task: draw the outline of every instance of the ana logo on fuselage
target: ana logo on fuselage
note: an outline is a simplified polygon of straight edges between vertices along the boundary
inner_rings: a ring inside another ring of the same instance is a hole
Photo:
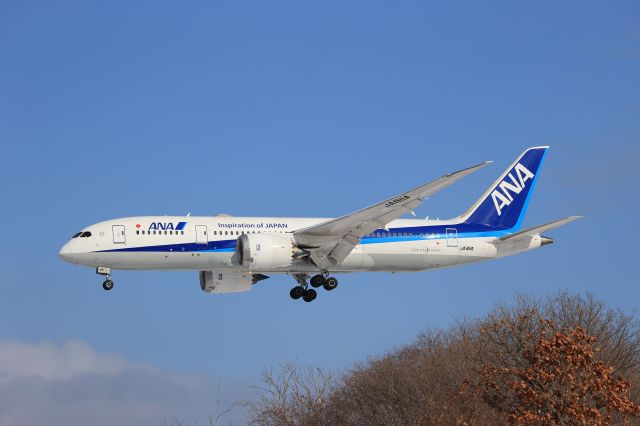
[[[186,222],[179,222],[175,225],[171,222],[152,222],[149,227],[149,230],[175,230],[179,231],[184,229]]]
[[[532,180],[535,175],[520,163],[518,163],[514,168],[517,178],[513,176],[513,173],[509,173],[508,176],[511,181],[511,184],[505,179],[492,191],[491,196],[498,214],[500,216],[503,208],[509,206],[514,199],[512,194],[517,195],[525,188],[527,180]]]

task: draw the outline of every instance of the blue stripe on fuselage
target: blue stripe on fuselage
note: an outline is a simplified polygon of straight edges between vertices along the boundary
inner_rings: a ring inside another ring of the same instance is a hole
[[[387,231],[382,229],[375,230],[372,234],[381,233],[381,237],[364,237],[360,239],[360,244],[388,243],[440,239],[445,239],[447,229],[456,229],[458,238],[477,238],[500,237],[512,233],[515,229],[507,229],[485,225],[459,223],[457,224],[421,226],[396,228],[391,228]],[[131,247],[98,251],[102,252],[232,252],[236,250],[237,239],[229,240],[214,240],[205,244],[195,243],[188,243]],[[393,233],[400,234],[410,234],[392,236]]]
[[[235,251],[237,239],[231,240],[223,240],[211,241],[207,243],[186,243],[178,244],[158,245],[122,248],[98,251],[101,252],[216,252]]]

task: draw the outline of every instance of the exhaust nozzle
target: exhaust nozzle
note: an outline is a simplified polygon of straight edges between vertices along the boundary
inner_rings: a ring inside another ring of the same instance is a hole
[[[544,236],[541,236],[541,246],[548,245],[546,244],[551,244],[555,241],[551,238],[547,237]]]

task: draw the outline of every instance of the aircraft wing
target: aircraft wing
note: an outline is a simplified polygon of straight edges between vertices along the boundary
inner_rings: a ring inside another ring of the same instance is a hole
[[[360,238],[380,228],[385,228],[388,223],[407,213],[415,214],[412,211],[423,203],[424,199],[485,166],[491,162],[486,162],[448,174],[437,179],[363,209],[329,221],[295,231],[293,235],[299,247],[308,251],[311,259],[319,268],[326,269],[339,264],[344,260],[358,243]]]

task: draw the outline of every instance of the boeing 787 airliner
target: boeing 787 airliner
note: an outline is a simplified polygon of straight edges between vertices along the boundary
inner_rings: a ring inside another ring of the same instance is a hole
[[[268,278],[267,274],[290,274],[298,284],[290,290],[290,298],[311,302],[318,296],[314,288],[322,287],[329,291],[337,287],[336,273],[370,271],[382,272],[421,271],[469,263],[516,254],[550,244],[553,240],[540,234],[579,218],[574,216],[522,230],[521,225],[548,147],[531,147],[520,155],[515,161],[465,213],[451,220],[399,219],[402,215],[411,214],[428,197],[488,164],[484,163],[452,173],[363,209],[334,219],[318,218],[232,217],[224,214],[213,217],[180,216],[154,216],[132,217],[105,221],[87,227],[73,236],[60,250],[59,256],[68,262],[97,268],[96,273],[106,277],[102,288],[112,290],[111,269],[138,270],[198,270],[201,289],[209,293],[229,293],[249,290],[253,284]]]

